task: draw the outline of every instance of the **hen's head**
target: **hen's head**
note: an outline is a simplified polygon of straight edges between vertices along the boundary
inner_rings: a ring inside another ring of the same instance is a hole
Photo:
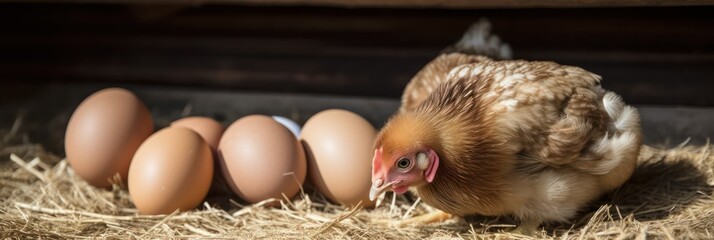
[[[435,150],[438,146],[436,129],[429,124],[425,119],[413,114],[398,114],[389,121],[379,133],[375,142],[375,150],[372,162],[373,167],[372,174],[372,185],[369,196],[372,201],[382,193],[390,189],[399,195],[406,192],[410,186],[418,187],[433,181],[439,166],[439,156]]]

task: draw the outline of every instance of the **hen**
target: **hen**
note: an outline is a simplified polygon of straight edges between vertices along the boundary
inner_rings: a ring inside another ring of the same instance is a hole
[[[443,217],[447,214],[461,216],[478,214],[490,216],[511,215],[520,221],[517,232],[530,233],[544,222],[567,221],[591,201],[623,184],[633,173],[641,144],[639,115],[635,108],[625,105],[619,96],[601,88],[599,76],[577,67],[560,65],[555,63],[514,60],[498,61],[478,54],[488,54],[503,58],[510,54],[509,48],[489,33],[490,24],[482,20],[469,29],[458,43],[426,65],[405,88],[400,109],[379,132],[376,139],[373,163],[371,199],[390,189],[399,195],[411,189],[426,203],[443,211],[429,218]]]

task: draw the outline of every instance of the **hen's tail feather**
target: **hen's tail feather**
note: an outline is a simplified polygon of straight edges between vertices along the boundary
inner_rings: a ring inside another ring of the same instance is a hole
[[[603,106],[611,121],[608,127],[608,131],[604,136],[597,140],[591,145],[581,161],[574,162],[572,166],[583,171],[598,175],[606,174],[621,164],[625,160],[636,156],[640,144],[639,130],[640,132],[640,120],[639,115],[635,108],[625,105],[619,96],[611,92],[607,92],[603,98]]]
[[[639,114],[635,108],[624,104],[620,96],[612,92],[607,92],[603,97],[603,105],[606,112],[611,120],[609,127],[609,131],[617,133],[630,132],[639,132],[640,128],[639,119],[640,121]]]
[[[501,41],[499,37],[491,32],[491,24],[487,19],[483,18],[471,25],[458,42],[444,50],[445,53],[459,52],[476,55],[483,55],[491,58],[504,60],[507,59],[511,59],[512,55],[511,49],[509,45]]]

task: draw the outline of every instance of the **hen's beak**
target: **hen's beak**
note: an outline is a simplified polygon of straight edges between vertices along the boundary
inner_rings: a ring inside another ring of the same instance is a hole
[[[379,195],[388,190],[388,188],[395,184],[399,183],[401,181],[393,181],[385,184],[383,179],[379,178],[374,181],[372,186],[370,190],[369,197],[370,201],[374,201]]]

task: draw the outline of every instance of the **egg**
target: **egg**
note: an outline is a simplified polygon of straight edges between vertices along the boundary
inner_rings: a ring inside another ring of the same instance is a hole
[[[117,88],[108,88],[96,92],[85,99],[72,114],[67,127],[65,137],[65,149],[67,160],[74,171],[74,173],[92,185],[102,188],[110,187],[116,174],[121,177],[122,181],[126,181],[131,159],[139,146],[153,131],[153,123],[151,115],[146,106],[131,92],[125,89]]]
[[[169,214],[177,210],[183,211],[193,209],[201,203],[207,194],[213,174],[213,165],[212,152],[209,146],[200,135],[189,129],[169,127],[161,130],[150,136],[138,149],[132,160],[128,176],[128,188],[131,199],[141,214]]]
[[[170,124],[171,127],[184,127],[192,130],[200,135],[209,145],[214,151],[217,150],[217,147],[225,128],[222,124],[213,119],[208,117],[193,116],[191,117],[186,117],[175,121]]]
[[[301,126],[292,120],[281,116],[272,116],[273,119],[284,126],[289,130],[297,137],[299,137],[301,130]]]
[[[217,154],[217,147],[225,128],[222,124],[211,118],[208,117],[192,116],[176,120],[170,124],[170,127],[183,127],[192,130],[197,133],[208,143],[212,150],[214,159],[214,173],[211,186],[209,190],[209,197],[212,195],[224,196],[231,193],[221,173],[220,164],[215,162],[218,161]]]
[[[361,201],[363,206],[370,206],[374,203],[369,201],[368,195],[371,182],[371,171],[372,147],[376,132],[375,128],[366,120],[353,112],[337,109],[330,109],[318,113],[307,120],[302,129],[301,138],[306,152],[308,163],[308,174],[312,184],[330,200],[348,206],[355,206]]]
[[[285,127],[268,116],[258,115],[250,115],[239,119],[228,127],[220,141],[218,149],[219,161],[226,181],[233,192],[245,201],[256,203],[271,198],[283,199],[282,194],[290,198],[297,194],[306,176],[306,163],[304,151],[294,135]]]

